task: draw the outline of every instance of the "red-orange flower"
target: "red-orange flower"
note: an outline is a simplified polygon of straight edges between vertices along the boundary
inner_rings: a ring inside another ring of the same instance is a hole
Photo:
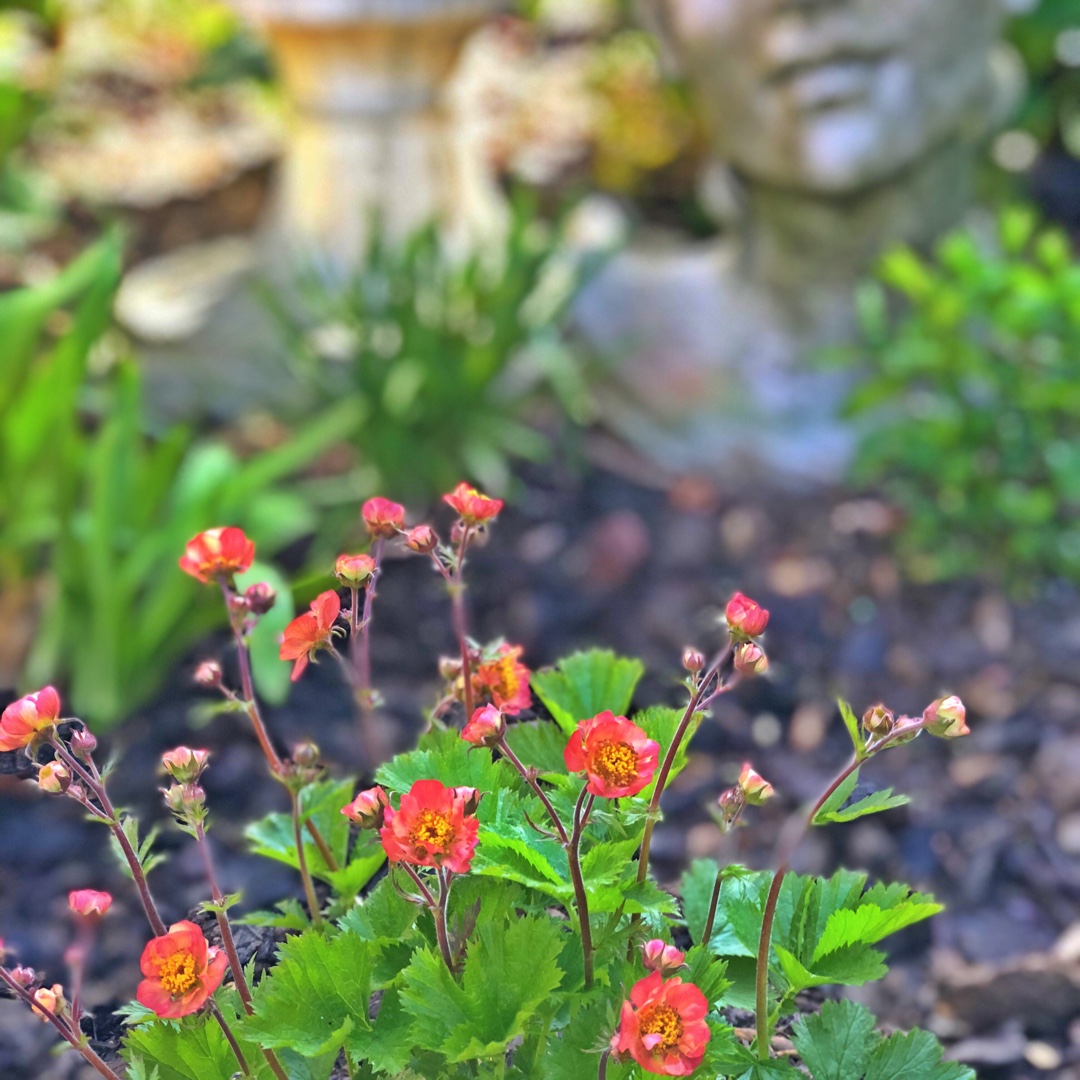
[[[396,535],[404,526],[405,510],[402,505],[381,497],[373,497],[363,504],[361,514],[367,528],[374,537],[390,538]]]
[[[145,947],[139,964],[144,978],[137,988],[136,999],[162,1019],[173,1019],[188,1015],[200,1009],[220,985],[227,965],[227,958],[223,951],[209,946],[201,929],[192,922],[182,921],[170,926],[168,934],[152,939]]]
[[[186,546],[185,555],[180,558],[179,565],[182,570],[204,583],[223,577],[230,578],[237,573],[242,573],[249,569],[254,559],[255,545],[240,528],[226,527],[203,531],[191,539]]]
[[[85,889],[69,892],[69,906],[72,912],[83,917],[104,916],[111,907],[113,900],[112,895],[106,892]]]
[[[624,717],[605,711],[593,718],[580,722],[565,749],[564,757],[569,772],[586,772],[588,779],[587,789],[590,793],[606,798],[617,798],[635,795],[649,784],[658,765],[659,744],[648,737],[643,730]]]
[[[310,605],[310,609],[290,622],[283,632],[279,652],[280,659],[295,661],[290,680],[297,681],[319,648],[329,646],[333,627],[341,609],[340,598],[335,591],[329,590],[318,595]]]
[[[764,631],[769,621],[769,611],[750,598],[737,591],[729,601],[725,610],[725,616],[729,626],[732,630],[747,637],[756,637]]]
[[[711,1034],[705,1019],[709,1004],[699,988],[676,977],[665,981],[661,973],[657,971],[637,982],[631,991],[630,1000],[623,1003],[619,1027],[611,1042],[612,1051],[618,1056],[630,1055],[647,1073],[671,1076],[688,1076],[701,1064]]]
[[[486,705],[475,709],[471,718],[462,729],[461,738],[475,746],[495,746],[501,741],[506,729],[505,719],[499,709],[492,705]]]
[[[29,745],[38,733],[55,726],[60,714],[60,700],[57,691],[50,685],[37,692],[24,696],[7,707],[0,716],[0,751],[13,751]]]
[[[465,523],[470,526],[481,524],[493,519],[500,513],[504,505],[503,500],[490,498],[462,481],[451,493],[443,495],[443,500],[454,509]]]
[[[370,580],[375,570],[375,560],[369,555],[365,554],[351,555],[343,554],[338,557],[335,564],[335,574],[343,584],[351,588],[359,588]]]
[[[503,644],[495,658],[480,663],[475,672],[475,683],[479,692],[490,696],[496,707],[508,715],[515,715],[533,704],[530,689],[531,671],[519,661],[523,651],[522,647]]]
[[[390,862],[405,862],[413,865],[443,867],[455,873],[467,873],[477,842],[479,824],[476,817],[466,814],[466,797],[458,791],[446,787],[438,780],[417,780],[409,792],[401,797],[399,811],[389,806],[385,809],[385,823],[379,834]]]
[[[354,800],[341,809],[341,813],[362,828],[373,829],[381,828],[384,822],[384,813],[389,804],[388,796],[380,786],[376,786],[358,793]]]

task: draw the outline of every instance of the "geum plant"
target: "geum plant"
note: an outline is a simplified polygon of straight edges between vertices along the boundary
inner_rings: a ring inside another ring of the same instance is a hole
[[[879,704],[858,718],[842,703],[853,756],[816,802],[785,831],[773,872],[700,859],[683,878],[680,898],[662,889],[649,874],[649,853],[663,792],[685,763],[688,743],[719,697],[768,667],[761,641],[770,614],[741,593],[726,605],[727,642],[711,659],[692,647],[684,652],[685,700],[681,708],[655,707],[626,716],[643,667],[604,650],[574,654],[552,669],[530,673],[514,645],[476,642],[468,635],[464,572],[472,545],[487,532],[503,505],[463,485],[444,498],[457,514],[447,543],[427,524],[406,528],[403,507],[380,498],[363,507],[373,551],[337,560],[347,600],[328,590],[284,631],[280,652],[298,677],[323,654],[335,657],[370,710],[378,707],[368,661],[375,584],[385,545],[399,542],[428,561],[449,587],[459,649],[440,664],[446,688],[416,749],[383,764],[366,790],[324,776],[312,743],[279,753],[253,694],[246,642],[273,599],[270,589],[233,584],[254,558],[253,544],[237,529],[212,529],[191,540],[180,566],[223,593],[233,628],[240,687],[231,686],[220,663],[207,661],[197,677],[247,716],[291,807],[248,828],[256,850],[298,869],[306,899],[246,919],[290,931],[270,972],[258,981],[238,953],[228,913],[238,898],[221,895],[207,838],[206,752],[180,747],[164,756],[167,806],[200,849],[212,897],[199,916],[165,927],[146,879],[154,860],[134,823],[110,802],[86,724],[61,718],[60,699],[50,687],[10,705],[0,721],[0,749],[24,749],[39,766],[40,788],[74,799],[113,831],[151,927],[136,1002],[127,1008],[123,1061],[105,1062],[92,1046],[81,1021],[80,984],[94,922],[108,906],[71,900],[82,926],[72,961],[70,998],[59,983],[47,989],[31,969],[0,967],[2,981],[106,1077],[139,1080],[228,1080],[232,1078],[499,1078],[577,1080],[665,1075],[762,1080],[970,1080],[971,1070],[942,1060],[941,1048],[929,1033],[880,1035],[868,1010],[847,1000],[828,1000],[818,1013],[801,1014],[798,995],[810,986],[863,984],[886,973],[880,940],[940,910],[931,898],[843,870],[826,879],[789,873],[789,861],[808,828],[846,822],[904,803],[889,790],[856,795],[860,772],[875,756],[925,733],[949,739],[967,733],[963,704],[953,696],[934,701],[919,717],[897,716]],[[733,787],[719,794],[715,817],[727,833],[774,791],[748,763]],[[754,1029],[735,1028],[728,1020],[730,1006],[755,1010]]]

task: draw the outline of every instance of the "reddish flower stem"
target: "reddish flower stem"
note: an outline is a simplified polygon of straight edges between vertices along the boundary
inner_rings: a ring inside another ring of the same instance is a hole
[[[701,941],[697,943],[707,948],[713,932],[724,876],[722,868],[717,874],[711,898],[710,905]]]
[[[435,922],[437,939],[441,953],[450,973],[454,973],[455,967],[449,940],[447,925],[447,911],[450,889],[450,874],[439,867],[437,871],[439,886],[439,891],[436,904],[432,908],[432,914]]]
[[[601,1055],[599,1060],[597,1080],[607,1080],[607,1068],[611,1053],[611,1050],[605,1050]]]
[[[38,1008],[36,1015],[42,1015],[57,1031],[63,1039],[84,1057],[88,1064],[107,1080],[121,1080],[120,1076],[93,1051],[88,1042],[79,1032],[73,1031],[70,1026],[58,1017],[46,1010]],[[16,997],[33,1009],[35,1004],[32,994],[19,984],[10,974],[7,969],[0,967],[0,979]]]
[[[373,604],[376,592],[377,580],[380,574],[385,540],[381,537],[377,537],[372,548],[374,565],[365,592],[362,621],[356,629],[358,633],[358,638],[356,662],[359,687],[366,703],[364,706],[365,714],[369,713],[371,705],[372,678],[370,648],[371,626],[373,615]],[[355,622],[355,613],[352,617]]]
[[[518,771],[541,801],[557,831],[561,842],[566,845],[570,844],[570,839],[561,820],[546,794],[540,786],[536,777],[530,770],[526,768],[507,743],[504,735],[495,746]]]
[[[122,826],[120,819],[107,794],[104,784],[98,779],[76,759],[55,733],[51,743],[57,755],[64,763],[82,782],[100,805],[103,816],[109,819],[109,828],[116,839],[127,862],[153,933],[155,937],[164,936],[167,930],[152,896],[141,863]]]
[[[567,851],[570,874],[575,893],[582,942],[584,977],[584,985],[586,990],[591,988],[594,976],[593,965],[593,946],[587,895],[580,862],[580,843],[583,832],[595,801],[595,796],[589,793],[586,786],[582,790],[575,807],[572,833]]]
[[[250,1068],[242,1051],[231,1029],[216,1003],[211,999],[209,1005],[211,1013],[219,1025],[236,1058],[244,1077],[251,1077]]]
[[[290,789],[290,793],[294,838],[296,846],[299,870],[314,926],[321,926],[323,922],[321,911],[308,865],[304,847],[299,798],[298,793]]]
[[[466,721],[472,716],[474,705],[474,696],[472,683],[467,630],[467,615],[465,605],[465,588],[464,575],[465,557],[472,527],[466,525],[463,529],[457,555],[456,565],[453,575],[448,577],[450,588],[454,631],[458,641],[462,665],[463,693]]]

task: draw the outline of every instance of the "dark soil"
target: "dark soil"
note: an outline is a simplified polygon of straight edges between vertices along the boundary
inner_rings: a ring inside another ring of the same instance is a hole
[[[914,796],[911,806],[863,822],[816,831],[800,852],[797,869],[823,873],[842,863],[934,891],[949,910],[891,941],[895,969],[885,981],[857,992],[890,1025],[928,1024],[987,1080],[1080,1079],[1080,606],[1074,588],[1054,583],[1032,604],[1017,608],[990,587],[967,582],[935,587],[906,585],[887,551],[895,516],[881,503],[823,491],[731,493],[691,477],[671,482],[604,443],[591,455],[606,464],[583,477],[559,469],[537,472],[472,563],[470,597],[477,637],[520,641],[532,666],[540,666],[581,645],[602,644],[645,659],[649,672],[636,703],[678,702],[679,656],[688,642],[715,649],[722,638],[716,621],[726,597],[738,587],[770,607],[770,677],[741,686],[698,733],[690,765],[665,801],[668,824],[658,830],[653,852],[660,877],[672,882],[690,858],[711,855],[767,866],[777,831],[788,812],[817,794],[846,758],[846,738],[833,701],[842,694],[860,711],[875,700],[912,713],[943,692],[959,692],[968,704],[973,736],[953,745],[927,738],[888,754],[866,770],[865,784],[896,787]],[[59,977],[67,937],[66,892],[77,887],[110,888],[119,911],[106,919],[86,1000],[101,1007],[99,1035],[115,1035],[105,1018],[136,987],[143,934],[139,913],[109,854],[103,829],[83,822],[73,803],[41,797],[33,784],[0,776],[0,929],[21,960]],[[185,740],[215,751],[206,782],[224,888],[243,890],[245,908],[264,907],[299,890],[291,872],[244,853],[242,823],[281,805],[281,789],[268,779],[257,747],[239,718],[224,715],[196,732],[190,714],[206,696],[189,685],[191,666],[222,644],[208,641],[158,702],[109,741],[123,759],[110,784],[118,802],[163,825],[155,772],[160,751]],[[420,561],[402,558],[387,567],[376,610],[373,659],[397,746],[407,746],[437,690],[436,657],[453,647],[442,584]],[[326,662],[308,673],[269,721],[281,745],[311,735],[342,771],[360,760],[350,698]],[[49,1059],[50,1034],[22,1010],[0,1005],[0,1075],[6,1080],[52,1080],[79,1075],[75,1054]],[[159,843],[172,857],[151,879],[167,921],[181,917],[206,896],[197,855],[188,839],[166,824]],[[780,794],[723,846],[706,808],[749,758]]]

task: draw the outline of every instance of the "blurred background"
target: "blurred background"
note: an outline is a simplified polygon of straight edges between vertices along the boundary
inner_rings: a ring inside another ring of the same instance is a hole
[[[275,639],[294,612],[329,584],[333,556],[365,543],[357,507],[373,493],[404,501],[419,522],[462,477],[509,503],[471,575],[477,637],[520,641],[533,668],[589,643],[644,658],[651,673],[638,704],[673,700],[682,646],[718,644],[717,612],[736,587],[770,607],[770,678],[743,686],[699,735],[654,848],[669,881],[693,858],[717,854],[763,866],[783,814],[818,790],[844,753],[835,695],[912,712],[943,691],[965,698],[975,734],[958,747],[915,744],[873,778],[913,792],[913,805],[812,839],[800,869],[823,872],[841,862],[935,890],[948,913],[896,939],[892,976],[864,993],[888,1024],[926,1024],[989,1080],[1080,1075],[1080,0],[0,0],[0,686],[6,702],[47,682],[124,757],[118,800],[156,821],[155,757],[182,740],[216,750],[208,785],[227,882],[255,909],[293,892],[291,875],[247,854],[243,822],[277,805],[255,749],[233,716],[215,717],[190,680],[196,662],[224,650],[220,604],[175,567],[185,541],[206,526],[240,524],[258,543],[257,577],[279,590],[255,644],[256,677],[281,740],[311,735],[343,770],[359,760],[349,694],[325,664],[291,690]],[[123,886],[103,842],[70,808],[43,800],[16,755],[0,755],[0,929],[24,962],[60,968],[66,889]],[[436,657],[453,645],[440,583],[405,559],[390,561],[380,593],[373,648],[388,740],[406,747],[437,693]],[[749,756],[781,793],[760,830],[725,849],[705,806]],[[79,1076],[75,1057],[49,1058],[47,1033],[13,1008],[0,1009],[0,1076],[49,1080]],[[113,919],[88,997],[105,1018],[132,993],[140,943]],[[178,856],[155,875],[173,919],[203,897],[193,853],[164,834]]]

